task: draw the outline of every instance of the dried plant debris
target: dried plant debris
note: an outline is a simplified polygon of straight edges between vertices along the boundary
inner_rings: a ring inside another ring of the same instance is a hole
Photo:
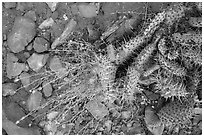
[[[59,135],[180,135],[202,135],[202,2],[174,2],[170,3],[140,2],[105,2],[34,2],[2,2],[2,9],[2,119],[2,134],[17,135],[25,134],[30,135],[38,134]]]

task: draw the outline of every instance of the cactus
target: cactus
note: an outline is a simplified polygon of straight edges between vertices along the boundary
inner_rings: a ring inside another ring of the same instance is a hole
[[[156,77],[156,81],[157,81],[155,85],[153,86],[155,86],[154,90],[156,91],[154,92],[160,93],[161,96],[167,99],[170,98],[174,99],[175,98],[179,98],[184,97],[188,94],[189,94],[186,89],[186,85],[185,87],[184,82],[182,78],[174,75],[167,76],[170,74],[166,74],[166,76],[162,76],[160,75]]]
[[[157,57],[158,59],[159,64],[160,62],[161,67],[175,75],[183,77],[181,76],[185,76],[187,71],[185,67],[182,66],[175,61],[174,60],[170,60],[166,58],[160,54],[159,53]]]
[[[126,96],[130,101],[133,100],[133,95],[136,90],[138,91],[136,92],[141,92],[139,88],[138,87],[138,82],[141,74],[140,73],[134,66],[132,66],[128,68],[127,75],[127,83]]]
[[[115,65],[115,64],[110,61],[107,56],[102,56],[98,59],[99,63],[98,61],[98,68],[97,66],[96,71],[99,75],[99,78],[101,82],[102,88],[107,96],[114,96],[113,94],[115,90],[114,87],[115,78],[116,70],[117,69]]]
[[[173,101],[169,100],[171,101],[165,105],[165,106],[161,108],[157,114],[159,117],[162,123],[167,127],[178,126],[183,127],[187,126],[190,122],[190,118],[192,117],[193,112],[194,98],[191,96],[189,96],[185,98],[176,99]]]

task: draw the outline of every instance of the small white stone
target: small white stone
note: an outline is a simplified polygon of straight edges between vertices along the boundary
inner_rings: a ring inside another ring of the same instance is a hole
[[[47,115],[47,119],[51,120],[50,121],[54,119],[58,114],[60,112],[54,111],[53,111],[48,114]]]

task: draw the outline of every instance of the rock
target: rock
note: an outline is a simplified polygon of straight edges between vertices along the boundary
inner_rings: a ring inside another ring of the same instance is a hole
[[[45,28],[50,27],[54,24],[55,24],[54,20],[51,18],[47,18],[49,19],[44,20],[39,26],[40,29],[44,29]]]
[[[14,123],[20,119],[24,116],[26,115],[23,110],[17,103],[11,102],[7,102],[1,106],[3,107],[3,108],[7,118],[9,120],[12,122],[14,122]],[[25,119],[21,122],[17,125],[19,126],[24,127],[29,127],[29,123],[32,121],[28,118]]]
[[[59,71],[63,68],[60,60],[57,56],[54,56],[50,61],[50,62],[49,66],[51,70],[55,72]]]
[[[160,120],[158,115],[154,112],[153,108],[149,106],[148,105],[145,109],[145,117],[144,119],[148,129],[155,135],[161,135],[163,132],[164,128],[164,124],[162,124]]]
[[[46,2],[51,11],[54,12],[56,9],[58,2]]]
[[[49,45],[48,41],[43,38],[39,37],[35,38],[35,40],[33,46],[34,50],[39,53],[46,51],[47,51]]]
[[[52,94],[53,89],[52,88],[51,84],[47,82],[43,82],[42,87],[43,85],[43,92],[45,96],[46,97],[50,97]]]
[[[34,90],[30,96],[27,102],[28,103],[28,107],[29,111],[32,111],[36,109],[41,105],[42,97],[42,93],[38,91],[36,91]]]
[[[57,56],[54,56],[50,61],[50,62],[49,66],[51,70],[55,72],[58,77],[63,77],[66,73],[66,69],[64,68],[63,67],[60,60]]]
[[[86,106],[85,106],[88,111],[97,119],[102,119],[107,115],[108,115],[109,112],[107,108],[105,107],[107,106],[105,106],[101,103],[96,100],[91,100],[93,101],[89,101]]]
[[[39,130],[38,129],[30,128],[23,128],[18,126],[14,123],[8,120],[2,123],[2,127],[6,132],[8,135],[41,135]]]
[[[51,47],[53,49],[55,49],[57,45],[63,43],[65,39],[66,41],[67,37],[68,39],[69,37],[75,28],[77,24],[77,22],[73,19],[72,18],[66,26],[63,32],[63,33],[60,35],[61,36],[56,39],[55,40],[52,44]]]
[[[2,85],[2,94],[3,96],[7,96],[11,95],[11,96],[15,94],[17,89],[17,85],[14,83],[5,83],[3,84]]]
[[[123,111],[121,112],[122,118],[127,119],[131,117],[131,111]]]
[[[104,123],[107,128],[108,133],[111,129],[112,125],[112,121],[110,120],[108,120]]]
[[[33,134],[34,132],[31,133],[27,132],[28,131],[24,128],[18,126],[12,122],[13,121],[8,120],[7,116],[3,108],[2,113],[2,129],[4,129],[8,135],[18,135],[22,134],[21,135],[25,134],[29,135],[27,134]]]
[[[97,16],[98,10],[97,6],[93,4],[80,4],[79,6],[78,4],[78,9],[79,11],[81,16],[87,18],[91,18]]]
[[[39,54],[33,53],[31,57],[27,60],[28,63],[30,68],[34,70],[36,72],[37,72],[45,65],[49,55],[47,54]]]
[[[33,43],[30,43],[26,48],[26,50],[31,51],[33,48]]]
[[[27,46],[29,42],[33,39],[36,33],[35,28],[35,23],[31,19],[24,17],[20,16],[15,19],[14,24],[12,30],[8,36],[8,46],[12,52],[17,53],[25,49],[25,46]]]
[[[21,81],[22,85],[23,83],[24,88],[28,88],[30,84],[30,75],[28,73],[24,72],[22,73],[21,74],[19,77]]]
[[[51,121],[57,116],[59,112],[55,111],[53,111],[48,114],[47,115],[47,119]]]
[[[4,7],[8,9],[15,8],[17,4],[16,2],[4,2]]]
[[[26,67],[27,66],[23,63],[19,63],[17,62],[18,60],[18,58],[13,55],[15,54],[9,53],[7,55],[7,64],[6,68],[7,76],[10,80],[12,77],[18,76]]]
[[[87,26],[87,29],[89,36],[88,38],[91,40],[95,40],[99,38],[100,36],[100,35],[99,31],[97,31],[92,27],[94,26],[91,25]]]
[[[5,111],[5,109],[3,109],[2,112],[2,129],[4,129],[8,135],[40,135],[40,133],[38,129],[36,128],[23,128],[18,126],[13,122],[9,120],[8,116]],[[11,112],[15,115],[16,114],[15,110],[14,112],[15,113]],[[17,109],[15,108],[15,106],[13,110]]]
[[[32,19],[34,21],[38,20],[37,19],[35,11],[29,11],[25,13],[24,16],[24,17]]]

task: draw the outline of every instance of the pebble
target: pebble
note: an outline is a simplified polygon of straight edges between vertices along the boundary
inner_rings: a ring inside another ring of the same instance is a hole
[[[31,57],[27,60],[28,63],[30,68],[36,72],[37,72],[45,65],[47,60],[49,56],[48,54],[41,54],[33,53]]]
[[[34,50],[39,53],[46,51],[47,51],[49,45],[48,41],[43,38],[39,37],[38,37],[36,38],[35,38],[33,46]]]
[[[36,109],[40,106],[42,99],[42,93],[38,91],[36,91],[34,90],[31,94],[27,102],[28,103],[28,107],[29,111],[32,111]]]
[[[25,72],[21,73],[21,75],[19,77],[21,81],[22,85],[23,83],[24,88],[28,88],[28,87],[30,83],[30,75],[28,73]]]
[[[55,111],[53,111],[48,114],[47,115],[47,119],[51,121],[52,120],[57,116],[59,112]]]
[[[111,129],[112,125],[112,121],[111,120],[107,120],[105,123],[106,128],[107,126],[107,128],[108,133]]]
[[[56,9],[58,2],[46,2],[51,11],[54,12]]]
[[[79,11],[81,16],[87,18],[91,18],[97,16],[97,12],[98,10],[96,5],[92,4],[80,4],[79,6],[78,4],[78,9]]]
[[[16,8],[17,4],[16,2],[4,2],[4,7],[8,9],[15,8]]]
[[[57,56],[54,56],[50,61],[50,62],[49,66],[51,70],[55,72],[58,77],[64,77],[62,76],[66,74],[65,70],[66,71],[65,67],[64,69],[60,60]]]
[[[43,85],[43,92],[45,96],[46,97],[50,97],[52,94],[53,89],[52,88],[51,84],[46,82],[43,82],[42,87]]]
[[[7,56],[7,64],[6,68],[7,76],[10,80],[12,77],[15,77],[19,75],[24,70],[26,66],[24,63],[20,63],[16,62],[18,61],[18,59],[14,54],[10,53],[8,53]]]
[[[122,117],[122,118],[127,119],[131,117],[131,111],[123,111],[122,113],[121,111]]]
[[[55,23],[53,19],[51,18],[49,18],[45,20],[39,25],[40,30],[41,29],[42,29],[53,26]]]
[[[17,85],[14,83],[5,83],[3,84],[2,85],[2,94],[3,96],[7,96],[11,95],[11,96],[15,94],[17,89]]]
[[[34,21],[38,20],[37,19],[37,17],[35,11],[29,11],[25,13],[24,16],[25,17],[32,19]]]
[[[24,50],[25,48],[28,44],[34,37],[36,33],[35,26],[35,22],[32,20],[28,18],[21,16],[17,17],[16,18],[11,32],[9,33],[7,43],[8,41],[8,46],[12,52],[17,53]]]

